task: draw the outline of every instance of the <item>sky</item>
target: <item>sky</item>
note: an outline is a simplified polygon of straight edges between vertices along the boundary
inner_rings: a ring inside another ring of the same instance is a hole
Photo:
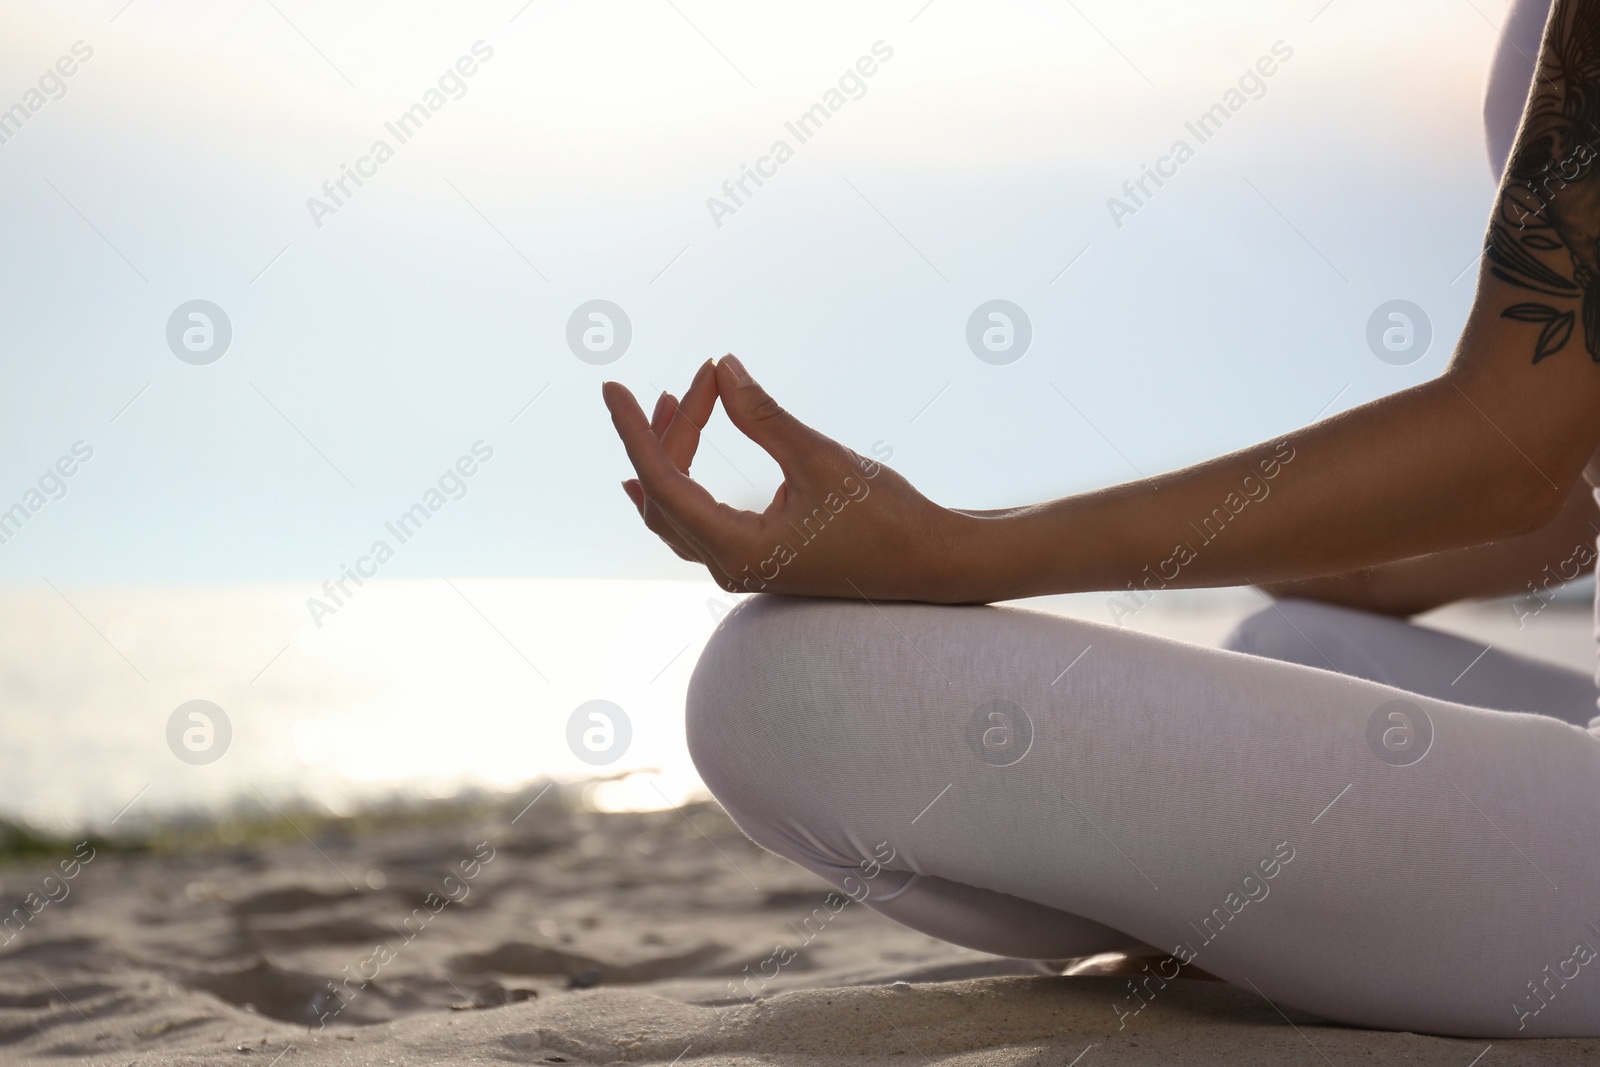
[[[755,5],[686,0],[421,3],[143,0],[11,1],[0,12],[0,110],[23,105],[0,150],[7,233],[0,250],[0,510],[23,503],[28,517],[0,546],[0,584],[321,583],[383,538],[396,548],[385,577],[687,578],[695,574],[643,529],[617,482],[631,473],[599,399],[600,381],[617,378],[645,397],[684,387],[699,361],[731,351],[794,413],[861,452],[874,449],[938,502],[989,508],[1056,497],[1171,469],[1271,437],[1439,374],[1467,312],[1493,183],[1483,150],[1481,88],[1505,5],[1499,0],[1052,3],[1030,0]],[[724,500],[760,508],[776,483],[776,467],[718,415],[696,472]],[[1380,358],[1367,339],[1374,310],[1399,299],[1421,308],[1434,338],[1405,361]],[[969,322],[991,300],[1022,309],[1032,340],[986,360],[969,341]],[[401,545],[386,527],[433,490],[445,503]],[[1241,88],[1237,109],[1203,143],[1185,126]],[[828,117],[803,140],[788,127],[818,103]],[[621,309],[628,326],[586,317],[590,301]],[[389,128],[417,104],[426,115],[403,139]],[[1147,165],[1170,175],[1130,195]]]

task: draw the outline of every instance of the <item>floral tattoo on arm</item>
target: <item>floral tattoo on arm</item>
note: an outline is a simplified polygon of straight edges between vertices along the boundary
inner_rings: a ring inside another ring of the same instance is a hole
[[[1591,359],[1600,364],[1600,3],[1595,0],[1557,0],[1550,17],[1531,94],[1484,247],[1493,276],[1552,300],[1523,300],[1502,310],[1502,317],[1539,326],[1531,362],[1536,363],[1565,349],[1581,316],[1583,343]]]

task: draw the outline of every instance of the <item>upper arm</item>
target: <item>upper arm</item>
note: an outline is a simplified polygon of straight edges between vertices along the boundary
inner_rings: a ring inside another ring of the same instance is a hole
[[[1481,415],[1484,433],[1502,437],[1508,455],[1499,479],[1513,498],[1540,512],[1538,526],[1553,518],[1600,441],[1600,0],[1557,0],[1551,11],[1528,102],[1491,215],[1474,304],[1453,361],[1442,380]]]

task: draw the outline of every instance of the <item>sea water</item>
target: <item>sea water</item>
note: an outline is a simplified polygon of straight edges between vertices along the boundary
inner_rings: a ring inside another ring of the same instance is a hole
[[[308,803],[339,813],[390,797],[443,797],[468,789],[509,790],[542,778],[592,781],[591,802],[603,809],[664,807],[706,794],[684,746],[683,713],[686,684],[707,637],[737,599],[706,582],[509,579],[368,581],[329,615],[308,612],[304,585],[153,588],[9,588],[0,594],[0,816],[51,829],[118,825],[253,804],[262,812]],[[1026,606],[1202,644],[1214,644],[1264,598],[1248,590],[1161,592],[1133,614],[1113,609],[1104,593],[1042,598]],[[1428,617],[1428,624],[1593,672],[1592,618],[1577,600],[1520,620],[1506,602],[1452,608]]]

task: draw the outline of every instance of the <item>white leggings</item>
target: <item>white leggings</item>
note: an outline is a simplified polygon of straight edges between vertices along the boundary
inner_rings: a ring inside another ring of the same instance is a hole
[[[688,745],[703,779],[746,834],[900,923],[954,943],[1005,956],[1058,959],[1116,950],[1167,953],[1279,1003],[1351,1025],[1475,1037],[1600,1036],[1600,741],[1582,727],[1595,712],[1595,685],[1579,673],[1491,650],[1472,664],[1482,646],[1400,621],[1310,602],[1285,601],[1247,618],[1218,650],[1028,610],[753,596],[724,619],[695,669],[688,696]],[[1107,1020],[1129,1028],[1177,966],[1164,964],[1106,1004]]]

